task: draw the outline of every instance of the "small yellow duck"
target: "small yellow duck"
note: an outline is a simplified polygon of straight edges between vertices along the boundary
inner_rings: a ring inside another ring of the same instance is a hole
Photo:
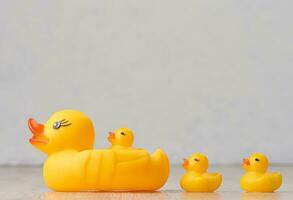
[[[120,128],[113,132],[109,132],[108,140],[112,145],[111,149],[112,148],[128,148],[132,147],[132,145],[134,140],[134,136],[132,130],[128,128]]]
[[[222,177],[220,173],[209,173],[207,172],[208,166],[208,159],[204,154],[200,153],[196,153],[191,155],[188,159],[184,159],[183,168],[185,168],[187,172],[182,176],[180,184],[182,188],[183,189],[189,192],[212,192],[219,188],[222,182]]]
[[[110,191],[115,190],[138,191],[152,191],[161,188],[165,183],[169,175],[169,163],[168,158],[162,149],[158,149],[152,156],[144,149],[121,149],[117,148],[105,149],[93,149],[94,141],[94,127],[90,119],[84,113],[74,110],[63,110],[53,114],[45,124],[41,124],[32,118],[28,120],[28,125],[32,135],[29,141],[35,147],[48,155],[43,167],[43,174],[44,180],[48,187],[56,191]],[[124,145],[131,145],[131,143],[121,143]]]
[[[277,172],[268,173],[267,171],[269,162],[267,158],[264,154],[260,153],[254,153],[248,158],[243,159],[243,163],[242,164],[243,168],[247,171],[242,177],[240,181],[240,185],[242,189],[248,192],[272,192],[276,190],[281,186],[282,182],[282,177],[281,173]]]

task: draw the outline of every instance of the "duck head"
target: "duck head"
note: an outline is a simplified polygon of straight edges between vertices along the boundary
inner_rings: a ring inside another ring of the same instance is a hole
[[[132,130],[128,128],[120,128],[113,132],[109,132],[108,139],[109,142],[114,146],[131,147],[133,143],[134,139],[134,136]]]
[[[32,136],[29,141],[33,146],[45,153],[49,155],[56,152],[68,149],[78,150],[79,151],[88,149],[92,149],[94,144],[94,127],[90,119],[83,113],[79,111],[73,110],[63,110],[55,113],[51,116],[45,124],[38,123],[37,121],[31,118],[28,121],[28,126],[32,134]]]
[[[242,163],[242,167],[247,171],[259,172],[263,173],[267,171],[268,167],[268,160],[266,156],[264,154],[260,153],[252,153],[248,158],[244,158]]]
[[[188,171],[194,171],[198,173],[205,173],[207,171],[208,167],[208,159],[204,154],[200,153],[194,153],[196,154],[192,154],[188,159],[184,159],[184,161],[182,165],[184,169],[186,169]]]

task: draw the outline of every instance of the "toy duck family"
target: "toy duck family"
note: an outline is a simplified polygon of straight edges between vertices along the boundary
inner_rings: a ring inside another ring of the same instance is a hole
[[[44,180],[48,187],[56,191],[152,191],[157,190],[165,184],[169,175],[169,162],[166,153],[161,149],[156,150],[154,154],[150,155],[145,149],[133,147],[134,133],[128,128],[120,128],[114,132],[110,132],[108,137],[111,147],[107,149],[93,149],[94,143],[94,127],[90,119],[84,113],[74,110],[62,110],[53,114],[45,124],[41,124],[32,118],[28,120],[28,125],[32,135],[29,141],[35,147],[49,156],[44,164],[43,171]],[[243,160],[243,168],[247,171],[240,181],[240,185],[242,189],[248,192],[272,192],[278,189],[282,183],[282,176],[279,172],[268,173],[268,160],[264,154],[256,153]],[[222,177],[220,173],[208,173],[208,159],[203,153],[196,153],[184,160],[183,166],[186,172],[182,177],[180,183],[183,189],[190,192],[212,192],[219,188],[222,182]]]

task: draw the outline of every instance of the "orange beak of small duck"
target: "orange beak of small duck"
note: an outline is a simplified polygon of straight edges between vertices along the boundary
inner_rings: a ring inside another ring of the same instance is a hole
[[[244,158],[242,162],[242,166],[245,167],[246,167],[250,166],[250,162],[249,159],[245,158]]]
[[[183,159],[183,162],[182,167],[186,169],[189,165],[189,161],[187,159]]]
[[[115,140],[115,133],[113,132],[109,132],[108,135],[108,141],[110,141],[111,142]]]
[[[32,136],[29,140],[29,141],[31,144],[36,143],[48,143],[48,138],[44,136],[43,131],[44,133],[44,125],[39,123],[35,120],[31,118],[28,121],[28,126],[32,134]]]

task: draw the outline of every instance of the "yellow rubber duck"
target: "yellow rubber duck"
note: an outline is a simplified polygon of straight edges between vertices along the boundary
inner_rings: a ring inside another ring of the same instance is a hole
[[[281,173],[277,172],[268,173],[267,171],[269,162],[267,158],[264,154],[260,153],[254,153],[248,158],[243,159],[243,163],[242,164],[243,168],[247,171],[242,177],[240,181],[240,185],[242,189],[248,192],[272,192],[276,190],[281,186],[282,182],[282,178]]]
[[[185,168],[187,172],[182,176],[180,184],[182,188],[183,189],[189,192],[212,192],[219,188],[222,182],[222,177],[220,173],[209,173],[207,172],[208,166],[208,159],[204,154],[200,153],[196,153],[191,155],[188,159],[184,159],[183,168]]]
[[[56,191],[108,191],[115,190],[138,191],[152,191],[161,188],[165,183],[169,175],[169,163],[168,158],[162,149],[158,149],[152,156],[145,149],[93,149],[94,141],[94,127],[90,119],[84,113],[74,110],[63,110],[53,114],[45,124],[41,124],[33,119],[28,119],[28,125],[32,135],[30,143],[35,147],[48,155],[48,157],[44,164],[43,171],[44,180],[48,187]]]
[[[112,145],[111,149],[112,148],[128,148],[132,147],[132,145],[134,140],[134,136],[132,130],[128,128],[120,128],[113,132],[109,132],[108,140]]]

